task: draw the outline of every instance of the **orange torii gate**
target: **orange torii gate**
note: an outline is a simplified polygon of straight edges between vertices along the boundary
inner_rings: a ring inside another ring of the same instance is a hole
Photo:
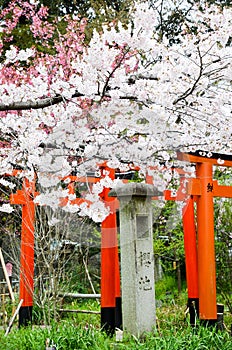
[[[197,304],[200,299],[200,319],[209,321],[217,319],[216,290],[214,240],[214,233],[212,229],[213,208],[212,204],[213,196],[217,196],[232,197],[231,187],[225,186],[218,186],[216,182],[212,180],[212,169],[213,165],[218,165],[217,158],[206,158],[199,156],[188,154],[178,153],[178,159],[197,163],[197,178],[189,180],[187,192],[190,196],[185,205],[183,212],[184,242],[185,247],[186,269],[189,302],[193,301]],[[108,196],[109,189],[104,189],[101,195],[102,199],[110,206],[111,214],[102,222],[102,230],[101,253],[102,257],[101,266],[101,323],[103,328],[110,332],[121,325],[120,296],[120,280],[117,237],[116,210],[118,203],[116,199]],[[20,290],[20,298],[25,299],[20,315],[20,324],[27,324],[31,319],[31,313],[33,302],[33,281],[34,267],[34,236],[34,204],[33,199],[36,194],[34,185],[29,183],[25,178],[22,191],[19,191],[11,197],[11,204],[23,204],[23,209],[22,240]],[[78,178],[75,176],[68,176],[71,180],[69,187],[70,193],[74,193],[74,187],[72,187],[74,182],[97,182],[107,173],[111,179],[115,179],[115,170],[108,167],[106,162],[100,166],[101,178]],[[187,195],[183,193],[184,183],[184,175],[181,178],[181,184],[176,196],[172,196],[171,191],[165,190],[164,195],[166,200],[185,200]],[[193,201],[197,201],[198,215],[198,249],[196,242],[196,236]],[[78,198],[72,201],[73,204],[81,204],[81,202],[87,202],[84,199]],[[223,166],[232,166],[232,160],[225,160]],[[212,214],[209,225],[206,215]],[[152,180],[147,176],[147,183]],[[210,242],[204,237],[206,236],[210,238]],[[209,289],[205,288],[208,281]],[[211,270],[207,271],[210,263]],[[203,251],[207,246],[207,252]],[[209,231],[204,235],[205,230]],[[206,290],[211,291],[207,294]],[[211,206],[208,206],[211,200]],[[28,258],[29,263],[25,260]],[[177,171],[181,172],[181,168]],[[205,172],[207,168],[209,172]]]
[[[116,210],[119,206],[117,198],[109,197],[108,194],[110,189],[105,188],[100,195],[102,199],[110,209],[110,213],[102,223],[101,228],[102,233],[101,238],[101,326],[108,332],[112,333],[116,327],[121,327],[122,323],[120,281],[120,276],[118,250]],[[33,301],[33,294],[34,284],[33,280],[34,272],[34,225],[35,205],[33,200],[38,193],[35,190],[35,181],[30,182],[25,178],[23,182],[23,187],[10,197],[11,204],[17,204],[22,205],[22,226],[21,245],[20,290],[20,298],[24,301],[19,313],[19,326],[26,325],[31,321]],[[75,182],[84,182],[95,183],[99,181],[107,175],[113,180],[115,177],[115,169],[109,168],[106,161],[99,165],[101,177],[79,177],[71,175],[67,176],[63,180],[68,178],[70,181],[68,185],[69,193],[74,195],[75,191]],[[71,204],[80,204],[84,203],[91,204],[90,202],[82,198],[71,199]],[[67,204],[68,198],[62,198],[59,205],[63,206]],[[165,193],[165,199],[172,199],[168,189]],[[176,198],[183,200],[183,192],[180,197],[179,190]],[[10,175],[16,176],[19,171],[15,171]],[[151,178],[147,177],[147,182],[151,183]],[[137,166],[131,170],[138,170]],[[178,172],[184,172],[180,169],[177,169]]]
[[[186,208],[188,214],[184,219],[184,229],[187,242],[187,251],[185,247],[186,259],[189,261],[188,266],[194,274],[187,272],[187,281],[188,279],[188,273],[192,288],[193,295],[196,300],[199,298],[199,319],[206,323],[213,324],[217,321],[216,281],[216,266],[215,257],[214,234],[214,210],[213,197],[223,197],[232,198],[232,187],[218,185],[217,181],[213,179],[213,166],[232,167],[232,156],[213,153],[210,158],[203,156],[201,151],[194,153],[183,153],[179,152],[176,157],[180,160],[196,164],[196,178],[189,179],[187,186],[187,194],[191,196]],[[193,198],[196,202],[197,210],[197,242],[194,243],[195,230],[193,226],[194,218]],[[192,216],[192,220],[188,221]],[[196,281],[196,273],[198,277]]]
[[[231,167],[232,165],[232,157],[227,155],[217,154],[212,154],[211,158],[200,156],[200,151],[195,154],[189,154],[178,152],[177,156],[178,160],[196,163],[196,178],[187,180],[185,171],[179,168],[173,168],[173,171],[177,171],[180,175],[180,185],[174,196],[171,190],[164,190],[164,196],[165,200],[184,201],[185,203],[182,212],[186,274],[186,278],[188,290],[188,303],[190,315],[190,324],[195,325],[197,315],[203,321],[207,323],[214,323],[217,319],[216,286],[216,274],[214,244],[214,220],[213,197],[223,197],[232,198],[232,186],[219,186],[217,181],[213,180],[213,165]],[[194,202],[197,203],[197,229],[196,231],[194,208]],[[152,176],[147,176],[147,183],[153,183]]]
[[[116,209],[118,208],[118,200],[108,196],[109,191],[106,187],[100,195],[101,199],[110,207],[110,213],[101,225],[101,229],[102,233],[101,238],[101,325],[107,332],[112,333],[116,327],[121,327],[122,323],[121,304],[120,277],[118,253]],[[39,193],[35,191],[35,181],[30,181],[24,177],[22,188],[10,196],[10,200],[11,204],[15,204],[22,205],[22,221],[21,244],[20,271],[20,289],[19,298],[24,301],[19,311],[19,326],[24,326],[29,324],[32,320],[33,295],[34,285],[34,232],[35,206],[34,199]],[[106,161],[98,166],[101,173],[100,177],[89,176],[87,177],[67,176],[62,180],[69,179],[68,189],[70,194],[75,193],[75,182],[81,182],[96,183],[107,175],[113,180],[115,177],[115,169],[109,168]],[[77,198],[69,202],[79,205],[83,203],[91,204],[91,202],[81,198]],[[60,198],[60,205],[63,206],[67,204],[68,198]],[[15,170],[7,176],[17,176],[20,171]]]

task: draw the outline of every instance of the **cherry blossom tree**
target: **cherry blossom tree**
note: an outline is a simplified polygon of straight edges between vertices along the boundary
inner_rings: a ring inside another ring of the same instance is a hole
[[[231,40],[230,33],[232,13],[231,8],[220,8],[202,3],[203,11],[193,4],[189,7],[176,40],[170,43],[170,37],[153,29],[160,26],[160,4],[157,0],[155,7],[149,7],[148,2],[137,2],[130,14],[131,21],[127,25],[110,23],[104,26],[101,33],[94,31],[90,43],[85,40],[86,19],[71,14],[48,22],[48,9],[34,1],[13,0],[1,14],[0,21],[1,37],[0,46],[2,57],[0,65],[1,157],[1,174],[9,172],[15,167],[21,167],[29,178],[36,172],[41,189],[41,195],[36,198],[40,204],[47,204],[56,209],[58,197],[68,196],[68,192],[60,187],[60,179],[74,171],[78,175],[86,175],[89,170],[97,169],[96,164],[108,159],[108,166],[125,170],[132,162],[145,172],[151,164],[160,167],[160,162],[170,164],[177,150],[185,151],[206,150],[209,157],[212,152],[230,153],[232,148],[231,133]],[[66,210],[77,211],[81,215],[88,215],[100,221],[109,213],[97,197],[104,187],[112,187],[113,183],[107,176],[85,196],[94,204],[89,207],[67,205]],[[14,45],[14,31],[23,15],[26,20],[29,34],[33,36],[36,45],[21,49]],[[59,30],[60,20],[66,23],[65,29]],[[167,4],[172,11],[175,2],[170,0]],[[189,6],[189,1],[181,1],[182,8]],[[156,177],[157,185],[162,186],[162,179]]]

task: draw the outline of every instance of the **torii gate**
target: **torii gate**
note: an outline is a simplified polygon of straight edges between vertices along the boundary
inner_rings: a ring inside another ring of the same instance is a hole
[[[232,197],[231,187],[225,186],[218,186],[216,182],[212,180],[212,169],[213,165],[219,165],[216,158],[206,158],[194,155],[178,153],[178,159],[197,163],[197,179],[193,179],[189,182],[188,193],[191,197],[187,202],[183,212],[184,236],[188,293],[189,301],[193,300],[197,303],[200,298],[200,319],[205,320],[217,320],[215,263],[213,221],[213,196],[217,196]],[[116,215],[115,210],[117,206],[117,202],[108,196],[108,192],[106,188],[102,193],[102,199],[106,201],[110,206],[113,212],[102,222],[102,257],[101,274],[102,278],[101,285],[101,324],[107,330],[111,331],[121,324],[120,299],[120,283],[117,238]],[[20,324],[27,324],[31,319],[31,313],[33,302],[33,279],[34,261],[34,227],[33,223],[34,217],[34,205],[33,198],[36,195],[34,185],[25,179],[22,191],[19,191],[11,197],[11,203],[23,205],[22,243],[21,262],[21,268],[20,299],[25,299],[20,312]],[[197,197],[198,217],[198,250],[196,246],[196,234],[194,220],[194,214],[193,201]],[[183,187],[182,183],[176,197],[172,197],[169,191],[165,191],[165,199],[184,200],[185,196],[182,191]],[[116,176],[114,170],[109,168],[106,163],[101,166],[101,175],[103,175],[106,168],[109,175],[112,179]],[[232,166],[232,161],[226,159],[222,166]],[[205,281],[209,283],[209,289],[205,288]],[[76,199],[73,203],[74,205],[76,200],[79,203],[84,199]],[[207,273],[208,266],[211,266],[211,272]],[[208,224],[207,214],[211,216]],[[205,236],[210,238],[209,243]],[[78,177],[73,180],[78,182]],[[205,250],[205,246],[207,249],[207,255]],[[93,179],[95,182],[100,180]],[[198,274],[198,265],[200,270]],[[204,234],[207,229],[208,233]],[[28,260],[28,253],[30,257]]]
[[[112,333],[116,327],[120,327],[122,323],[121,304],[120,279],[117,236],[116,209],[118,205],[118,201],[108,196],[109,189],[104,189],[100,196],[103,201],[110,207],[111,212],[101,224],[101,229],[102,233],[101,238],[101,325],[107,332]],[[34,231],[35,209],[34,199],[39,193],[35,191],[35,180],[30,182],[27,178],[24,177],[22,189],[17,191],[15,194],[11,194],[10,199],[11,204],[15,204],[22,205],[22,221],[21,244],[20,271],[20,290],[19,297],[23,302],[19,312],[19,327],[27,325],[32,321],[33,293],[34,287]],[[72,181],[68,186],[70,194],[75,192],[74,185],[75,182],[85,182],[96,183],[107,174],[111,179],[115,179],[115,170],[108,167],[106,162],[99,165],[101,173],[101,177],[97,178],[93,177],[88,177],[66,176]],[[80,198],[71,201],[71,204],[80,204],[84,202],[90,205],[90,202]],[[63,198],[59,202],[61,206],[66,205],[67,199]],[[18,171],[13,171],[11,176],[17,176]]]
[[[215,257],[214,234],[214,210],[213,197],[223,197],[232,198],[232,186],[222,186],[218,185],[217,181],[213,179],[213,166],[232,167],[232,156],[213,153],[211,157],[206,157],[201,155],[201,151],[193,153],[183,153],[179,152],[176,159],[196,164],[196,178],[190,179],[187,186],[187,194],[191,196],[185,208],[185,214],[183,211],[183,217],[185,241],[186,267],[188,287],[190,290],[192,299],[197,301],[199,297],[199,318],[206,323],[213,324],[217,321],[216,281],[216,268]],[[195,233],[193,199],[197,205],[197,242]]]
[[[232,165],[232,156],[221,154],[212,154],[211,158],[202,156],[200,151],[194,153],[177,153],[177,159],[183,161],[194,163],[196,164],[196,178],[190,179],[185,178],[186,172],[178,168],[174,168],[173,171],[177,171],[180,175],[180,185],[175,195],[169,190],[164,190],[164,196],[165,200],[184,201],[185,203],[182,212],[186,272],[186,276],[188,291],[188,305],[190,309],[190,323],[194,326],[196,319],[196,315],[204,322],[214,324],[217,319],[216,284],[216,271],[214,241],[214,218],[213,197],[223,197],[232,198],[232,186],[219,186],[217,181],[213,180],[213,165],[231,167]],[[194,202],[197,202],[197,229],[196,231],[194,208]],[[153,184],[153,177],[147,176],[147,182]]]

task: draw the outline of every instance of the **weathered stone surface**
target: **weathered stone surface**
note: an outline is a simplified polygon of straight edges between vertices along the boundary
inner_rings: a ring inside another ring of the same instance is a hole
[[[155,324],[155,292],[154,269],[153,237],[152,232],[152,218],[151,197],[154,196],[154,187],[149,185],[138,183],[129,183],[117,189],[117,195],[120,202],[120,241],[121,263],[122,297],[123,329],[138,337],[144,332],[151,331]]]
[[[110,191],[109,196],[114,197],[119,197],[117,198],[132,196],[152,197],[153,196],[159,195],[155,189],[153,185],[150,185],[142,183],[129,183],[125,184],[121,184],[116,187]]]

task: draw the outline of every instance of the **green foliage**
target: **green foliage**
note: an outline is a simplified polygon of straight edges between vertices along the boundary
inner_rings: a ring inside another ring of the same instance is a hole
[[[157,281],[155,285],[155,289],[156,299],[158,299],[163,301],[167,301],[175,296],[173,295],[177,293],[177,287],[176,280],[175,276],[167,275],[165,275],[161,280]]]
[[[165,274],[173,271],[173,263],[177,262],[182,266],[184,266],[184,250],[183,233],[181,217],[178,211],[178,203],[174,201],[167,201],[162,209],[158,215],[156,215],[156,219],[153,224],[154,236],[154,252],[155,256],[161,258],[162,266]]]
[[[217,283],[217,287],[219,294],[221,294],[232,315],[232,235],[231,230],[232,216],[232,212],[231,208],[232,200],[231,198],[215,198],[214,205],[215,211],[214,215],[215,219],[215,240],[216,262]],[[218,181],[220,185],[231,185],[231,169],[224,169],[223,171],[219,170],[215,171],[215,177]]]
[[[107,14],[115,12],[119,13],[127,8],[130,2],[122,0],[99,0],[101,1],[85,0],[80,1],[72,0],[40,0],[39,3],[42,4],[50,9],[51,15],[55,16],[60,15],[77,13],[85,17],[92,19],[94,18],[102,12],[107,12]]]
[[[1,348],[5,350],[44,350],[46,338],[50,338],[50,344],[53,342],[59,350],[82,350],[89,349],[93,350],[116,349],[141,349],[152,350],[156,349],[173,350],[185,349],[192,350],[203,350],[201,349],[213,350],[217,349],[224,350],[231,350],[231,337],[225,332],[218,332],[214,329],[209,329],[202,327],[194,329],[187,326],[183,326],[179,325],[179,329],[172,325],[166,329],[152,332],[143,336],[139,339],[135,337],[125,334],[122,342],[116,342],[114,337],[112,338],[107,337],[105,333],[93,326],[84,324],[77,325],[71,322],[63,322],[57,325],[54,324],[51,328],[36,328],[32,330],[30,328],[17,330],[12,331],[6,338],[1,330],[0,335]]]
[[[42,307],[36,304],[33,306],[32,315],[32,320],[33,324],[42,324],[46,323],[46,320],[44,318],[44,314],[48,312],[48,310],[46,310],[42,309]]]
[[[45,340],[50,338],[50,346],[52,342],[57,346],[57,350],[82,350],[89,349],[93,350],[116,349],[143,349],[150,350],[158,349],[177,350],[181,349],[192,350],[199,350],[203,349],[212,350],[231,350],[231,337],[226,331],[220,332],[213,328],[207,328],[203,327],[199,324],[195,329],[191,327],[185,317],[186,301],[186,296],[184,292],[179,296],[173,298],[172,302],[163,302],[161,307],[157,308],[156,313],[157,320],[156,325],[156,329],[150,333],[144,334],[141,338],[137,338],[124,332],[123,338],[123,342],[116,342],[115,336],[109,338],[100,328],[100,315],[96,315],[69,313],[62,314],[62,319],[57,323],[53,322],[50,327],[36,326],[18,329],[14,326],[6,338],[2,329],[0,332],[0,339],[1,349],[6,350],[45,350]],[[67,303],[63,304],[62,308],[78,309],[99,310],[100,306],[97,300],[76,300],[70,303],[67,298]],[[174,281],[170,278],[166,278],[157,288],[164,291],[168,288],[172,288]],[[231,316],[228,320],[227,327],[232,321]]]
[[[98,312],[99,313],[66,312],[60,312],[60,319],[70,322],[74,322],[76,324],[90,325],[94,325],[98,330],[99,327],[101,322],[100,317],[100,300],[92,299],[79,299],[81,298],[76,299],[65,297],[60,305],[60,308],[67,310],[71,310],[88,311]]]
[[[79,15],[80,18],[88,18],[88,25],[85,32],[86,38],[86,42],[89,42],[94,28],[101,32],[102,24],[113,22],[116,24],[119,19],[123,23],[127,23],[128,19],[128,12],[130,7],[133,6],[133,0],[117,0],[113,1],[103,0],[99,1],[89,0],[78,1],[72,0],[73,1],[65,0],[38,0],[38,6],[42,5],[48,7],[48,16],[47,20],[51,23],[56,18],[60,18],[57,21],[57,29],[52,38],[44,42],[40,39],[34,37],[30,29],[31,21],[24,16],[21,16],[18,24],[11,33],[13,40],[6,41],[4,48],[9,49],[10,45],[14,45],[21,49],[24,49],[35,46],[42,53],[46,53],[53,54],[53,41],[58,38],[58,32],[64,33],[67,23],[65,16],[68,15]],[[7,8],[10,2],[9,0],[0,0],[0,8]]]
[[[134,171],[133,176],[131,180],[128,180],[128,182],[135,182],[140,183],[144,181],[144,179],[139,172],[140,171]]]

